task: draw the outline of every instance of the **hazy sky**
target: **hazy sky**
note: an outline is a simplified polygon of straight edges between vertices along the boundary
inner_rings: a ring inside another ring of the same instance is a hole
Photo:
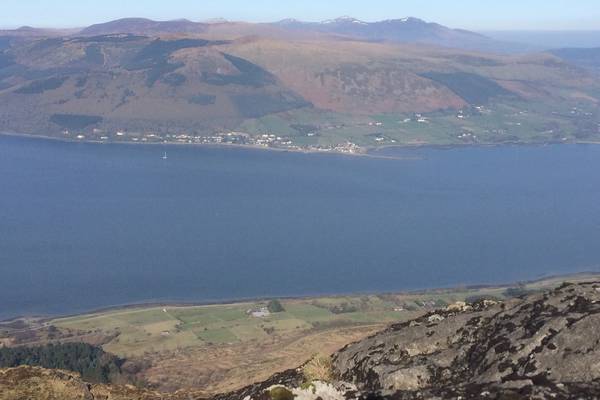
[[[534,29],[557,30],[567,29],[571,30],[600,29],[600,0],[368,0],[306,0],[296,1],[274,0],[118,0],[0,0],[0,27],[15,27],[26,25],[49,27],[77,27],[124,17],[136,16],[157,19],[170,19],[185,18],[197,21],[220,17],[228,19],[267,22],[287,18],[317,21],[347,15],[368,21],[412,16],[454,27],[476,30]]]

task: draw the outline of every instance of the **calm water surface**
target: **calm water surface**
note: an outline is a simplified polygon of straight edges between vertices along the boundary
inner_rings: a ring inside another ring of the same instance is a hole
[[[78,144],[0,136],[0,319],[23,314],[65,314],[120,304],[150,301],[207,301],[255,297],[386,291],[482,283],[498,283],[600,268],[600,146],[572,145],[534,147],[386,150],[382,153],[408,157],[403,160],[215,148]],[[165,148],[170,158],[161,160]]]

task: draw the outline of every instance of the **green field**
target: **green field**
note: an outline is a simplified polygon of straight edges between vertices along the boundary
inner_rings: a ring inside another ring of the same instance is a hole
[[[387,145],[449,145],[472,144],[535,143],[587,141],[600,140],[600,118],[594,108],[588,104],[575,101],[570,103],[532,102],[513,100],[509,102],[499,100],[492,101],[485,106],[469,107],[459,111],[447,111],[423,114],[386,114],[370,116],[350,115],[307,109],[298,110],[247,120],[238,128],[251,135],[274,134],[290,139],[293,144],[304,148],[308,146],[325,147],[351,142],[365,148],[374,148]],[[309,134],[298,127],[312,126],[315,130]]]
[[[52,324],[59,328],[87,332],[101,332],[108,335],[113,334],[117,336],[104,346],[106,350],[123,356],[140,354],[148,351],[152,352],[178,349],[187,347],[264,340],[274,335],[283,335],[318,329],[322,327],[330,327],[387,322],[392,322],[399,317],[391,305],[385,305],[378,300],[376,296],[369,296],[369,309],[337,314],[333,313],[323,306],[314,305],[307,301],[292,300],[283,302],[286,311],[272,314],[266,317],[256,317],[246,314],[248,310],[261,304],[245,303],[230,305],[187,307],[159,307],[121,310],[54,320]]]
[[[261,343],[275,338],[298,337],[320,331],[355,326],[368,326],[406,320],[429,310],[444,307],[455,302],[479,296],[492,296],[502,299],[506,294],[506,286],[496,288],[439,290],[420,293],[330,297],[282,300],[285,311],[262,317],[251,316],[248,312],[266,306],[265,302],[199,306],[172,306],[141,308],[129,308],[73,317],[56,319],[49,323],[60,329],[81,334],[100,334],[110,338],[104,345],[105,350],[123,356],[141,355],[148,352],[170,351],[184,348],[245,343]],[[563,277],[519,286],[524,290],[537,290],[553,286],[565,279]],[[577,276],[572,279],[589,279],[589,276]]]

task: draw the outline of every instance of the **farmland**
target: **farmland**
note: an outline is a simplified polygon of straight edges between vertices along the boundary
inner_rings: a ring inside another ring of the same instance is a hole
[[[200,389],[206,395],[238,388],[245,382],[264,379],[274,372],[295,367],[319,353],[329,354],[349,343],[373,334],[391,323],[410,320],[426,312],[460,301],[485,297],[501,299],[532,290],[539,290],[558,285],[567,278],[555,278],[511,287],[461,288],[409,293],[324,297],[280,300],[285,311],[262,314],[268,303],[264,301],[198,306],[179,306],[171,305],[116,309],[102,312],[51,320],[45,323],[59,330],[63,340],[91,340],[103,345],[104,350],[129,359],[141,361],[150,366],[142,373],[150,386],[165,390],[188,388]],[[573,281],[590,279],[588,274],[568,278]]]

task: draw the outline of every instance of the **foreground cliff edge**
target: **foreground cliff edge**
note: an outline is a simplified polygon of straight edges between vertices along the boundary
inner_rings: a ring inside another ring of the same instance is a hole
[[[330,358],[318,357],[304,366],[275,375],[265,382],[254,384],[236,392],[215,396],[215,400],[238,399],[317,399],[380,398],[411,399],[478,399],[482,398],[525,399],[592,399],[600,396],[600,281],[575,284],[565,284],[551,291],[501,303],[485,300],[472,304],[457,303],[442,310],[433,311],[413,321],[394,325],[364,340],[348,345]],[[123,386],[92,385],[84,382],[74,373],[29,367],[0,370],[0,399],[105,399],[109,400],[134,399],[197,399],[193,392],[184,391],[169,395]]]

